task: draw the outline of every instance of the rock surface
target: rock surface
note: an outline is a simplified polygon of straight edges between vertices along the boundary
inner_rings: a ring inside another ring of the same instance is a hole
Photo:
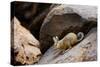
[[[77,34],[77,33],[81,31],[82,32],[86,35],[91,28],[95,26],[96,26],[97,22],[96,24],[97,20],[95,19],[97,19],[97,15],[96,11],[97,13],[97,9],[96,7],[86,6],[82,6],[76,5],[78,6],[73,5],[75,6],[69,5],[59,5],[57,6],[51,10],[45,19],[41,27],[40,31],[40,35],[39,37],[41,45],[41,50],[43,54],[51,45],[52,47],[53,42],[52,37],[57,36],[61,39],[62,38],[68,33],[73,32]],[[91,18],[93,19],[90,19]]]
[[[40,58],[41,57],[41,53],[40,48],[39,50],[40,45],[39,41],[26,29],[22,26],[16,17],[15,16],[12,22],[12,29],[11,27],[12,30],[11,35],[12,33],[11,37],[12,35],[12,40],[11,45],[12,51],[11,49],[12,53],[13,56],[11,57],[13,57],[11,62],[15,64],[14,65],[18,63],[23,64],[33,64],[37,62]],[[13,61],[14,60],[16,61]]]
[[[86,36],[80,43],[76,44],[76,46],[75,46],[71,49],[69,49],[64,52],[63,52],[60,50],[53,47],[55,46],[53,46],[49,49],[48,49],[44,55],[43,55],[38,63],[39,64],[49,64],[54,63],[52,64],[57,63],[61,63],[76,62],[91,61],[96,61],[97,59],[97,29],[95,28],[93,28]]]
[[[36,4],[29,2],[28,4],[27,2],[23,3],[17,2],[14,6],[16,5],[16,8],[14,15],[11,17],[12,22],[11,23],[11,64],[13,65],[17,65],[36,64],[43,64],[60,63],[77,62],[92,61],[96,61],[97,59],[97,7],[93,6],[71,5],[49,4],[51,3],[47,4],[39,3],[41,4],[34,3]],[[65,51],[63,51],[54,47],[54,44],[53,37],[57,35],[60,40],[65,37],[66,34],[70,33],[74,33],[76,34],[80,32],[83,32],[85,37],[84,38],[82,41],[72,46],[72,48],[68,49]],[[13,16],[17,16],[15,17],[14,18]],[[14,8],[13,11],[15,8],[15,7],[12,8]]]

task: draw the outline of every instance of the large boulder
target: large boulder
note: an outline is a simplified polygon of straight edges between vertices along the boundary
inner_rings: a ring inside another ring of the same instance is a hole
[[[40,32],[39,38],[41,46],[41,49],[42,53],[46,53],[45,52],[51,45],[52,47],[53,41],[52,37],[57,36],[61,39],[62,38],[68,33],[71,32],[73,32],[77,34],[78,32],[82,32],[86,35],[92,27],[95,27],[97,23],[96,24],[97,20],[96,21],[97,17],[97,8],[94,6],[83,6],[79,5],[81,6],[77,5],[59,5],[57,6],[50,11],[44,20],[44,21],[41,27]]]
[[[40,58],[41,56],[41,52],[39,46],[40,48],[40,44],[38,40],[26,29],[21,25],[19,20],[15,17],[14,18],[12,21],[12,26],[11,30],[12,28],[11,37],[11,47],[12,49],[11,50],[12,54],[11,52],[12,56],[11,54],[12,59],[11,57],[11,62],[13,65],[22,64],[33,64],[37,62]]]

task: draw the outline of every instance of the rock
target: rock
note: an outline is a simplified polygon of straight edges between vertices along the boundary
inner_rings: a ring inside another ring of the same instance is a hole
[[[57,6],[53,9],[51,10],[47,16],[47,17],[44,21],[45,24],[46,22],[50,21],[51,18],[55,15],[60,15],[67,14],[71,14],[75,13],[82,17],[83,18],[87,20],[88,20],[92,21],[90,20],[94,21],[98,21],[96,20],[97,18],[97,7],[95,6],[89,6],[85,5],[87,6],[83,5],[59,5]]]
[[[37,7],[39,5],[34,3],[34,4],[31,2],[19,2],[15,1],[11,3],[11,8],[12,6],[11,11],[11,15],[12,19],[14,15],[15,16],[19,19],[20,22],[21,20],[21,25],[22,25],[27,28],[28,28],[28,27],[31,22],[31,21],[36,13],[37,11]]]
[[[42,24],[44,19],[48,13],[54,6],[53,4],[53,7],[51,3],[39,3],[25,2],[21,2],[15,1],[11,3],[11,8],[12,6],[11,11],[11,18],[12,20],[13,16],[16,16],[19,20],[21,23],[21,25],[28,29],[29,29],[29,31],[33,34],[36,39],[39,39],[39,34],[40,28]]]
[[[14,65],[16,65],[20,63],[21,64],[33,64],[37,62],[40,58],[41,56],[41,52],[39,46],[40,48],[40,44],[38,40],[26,29],[21,25],[19,20],[15,17],[14,18],[12,22],[12,29],[11,27],[12,30],[11,35],[12,33],[11,38],[11,46],[12,50],[11,48],[12,53],[11,58],[12,56],[12,61],[10,62]]]
[[[43,55],[38,63],[39,64],[49,64],[54,63],[52,64],[57,63],[62,63],[77,62],[92,61],[96,61],[97,59],[97,29],[95,28],[93,28],[80,43],[76,44],[77,45],[72,48],[67,50],[63,53],[61,50],[53,48],[55,47],[53,46],[44,53],[46,54]]]
[[[46,53],[45,52],[51,45],[52,47],[53,42],[52,37],[57,36],[61,39],[62,38],[68,33],[73,32],[77,34],[77,33],[81,31],[82,32],[86,35],[92,27],[96,27],[97,23],[96,24],[97,20],[96,21],[97,17],[97,11],[96,7],[86,6],[82,6],[76,5],[78,6],[72,5],[74,6],[70,5],[59,5],[57,6],[50,11],[47,16],[44,20],[44,21],[41,27],[40,32],[39,38],[41,45],[41,49],[42,53]],[[90,19],[91,18],[93,19]]]
[[[57,5],[50,5],[50,4],[41,4],[38,6],[39,8],[44,8],[45,7],[45,9],[42,9],[44,11],[38,10],[42,12],[32,20],[31,24],[29,25],[29,29],[33,35],[38,39],[39,39],[39,32],[40,32],[40,28],[41,28],[41,26],[47,14],[48,14],[49,11],[50,11],[53,7]],[[48,5],[49,5],[49,6]],[[48,7],[47,6],[48,6]],[[37,14],[38,14],[38,13]]]

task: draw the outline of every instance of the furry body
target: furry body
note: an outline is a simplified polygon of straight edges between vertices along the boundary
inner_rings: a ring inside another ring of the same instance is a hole
[[[74,33],[68,33],[63,39],[59,40],[59,38],[57,36],[53,37],[54,43],[54,47],[58,48],[59,49],[65,50],[72,47],[74,45],[78,42],[82,40],[84,38],[84,34],[81,32],[80,31],[77,35]],[[80,35],[80,39],[79,37]],[[78,40],[78,38],[79,38],[79,39]]]

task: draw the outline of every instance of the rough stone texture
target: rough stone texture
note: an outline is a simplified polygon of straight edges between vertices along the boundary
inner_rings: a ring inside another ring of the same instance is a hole
[[[40,58],[41,57],[41,53],[40,48],[39,50],[40,45],[39,41],[35,39],[35,37],[26,29],[22,26],[16,17],[15,16],[12,22],[12,34],[11,32],[12,36],[12,40],[11,44],[12,52],[12,56],[10,57],[14,57],[13,56],[15,57],[12,59],[16,61],[10,61],[15,64],[18,62],[21,64],[33,64],[37,62]]]
[[[34,36],[36,39],[39,39],[39,34],[40,28],[45,17],[51,9],[52,8],[54,7],[54,5],[52,6],[51,3],[39,3],[25,2],[24,2],[15,1],[11,3],[11,18],[12,20],[13,16],[16,16],[19,20],[21,23],[21,25],[30,30],[30,31]]]
[[[96,21],[97,17],[97,7],[95,6],[89,6],[85,5],[87,6],[83,5],[84,6],[80,5],[61,5],[59,6],[60,5],[57,6],[53,9],[51,11],[47,16],[47,17],[44,21],[44,23],[48,22],[54,15],[60,15],[67,14],[71,14],[75,13],[79,15],[83,18],[91,21],[92,19],[92,21]]]
[[[57,6],[55,4],[54,5],[51,5],[49,6],[47,4],[42,5],[43,6],[45,7],[45,9],[43,9],[43,11],[39,10],[37,12],[40,11],[41,13],[37,13],[39,15],[37,16],[32,20],[31,24],[29,25],[29,29],[31,32],[37,39],[39,39],[39,32],[40,32],[40,29],[43,22],[47,14],[49,13],[50,10],[52,10],[53,7]],[[41,5],[40,5],[40,8],[43,8],[43,7],[41,7]],[[46,6],[48,6],[47,8]],[[44,6],[45,5],[45,6]],[[38,8],[39,8],[39,7]]]
[[[97,59],[97,29],[95,28],[93,28],[86,36],[80,43],[76,44],[76,46],[75,46],[71,49],[69,49],[64,52],[63,52],[60,50],[53,47],[55,46],[53,46],[49,49],[48,49],[44,55],[43,55],[38,63],[39,64],[44,64],[59,63],[63,63],[72,62],[76,62],[91,61],[96,61]]]
[[[82,32],[86,35],[91,28],[95,26],[96,26],[97,22],[96,24],[97,20],[96,21],[97,17],[97,8],[93,6],[92,7],[90,6],[82,6],[76,5],[78,6],[72,5],[74,6],[70,5],[59,5],[57,6],[51,10],[45,19],[41,27],[40,32],[40,33],[39,37],[41,45],[41,50],[43,54],[51,45],[52,47],[53,42],[52,37],[57,36],[61,39],[62,38],[68,33],[71,32],[77,33],[81,31]]]

